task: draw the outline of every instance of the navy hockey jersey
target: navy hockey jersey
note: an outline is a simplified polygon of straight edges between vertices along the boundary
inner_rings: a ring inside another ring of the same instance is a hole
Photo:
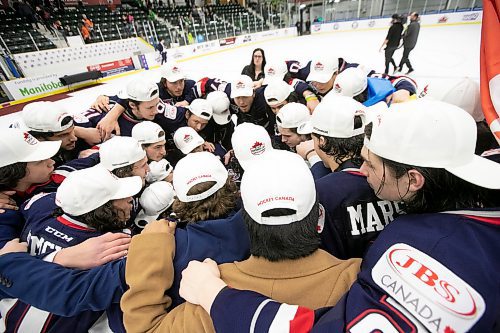
[[[362,264],[362,268],[357,280],[346,295],[335,307],[320,309],[315,312],[306,308],[278,303],[256,293],[248,291],[239,291],[227,288],[221,291],[212,306],[211,314],[217,333],[248,331],[252,326],[255,332],[268,332],[271,327],[280,328],[280,332],[398,332],[480,333],[498,332],[500,321],[500,291],[498,287],[498,278],[500,271],[499,243],[500,231],[500,209],[484,209],[482,210],[458,211],[430,214],[400,216],[387,227],[370,248]]]
[[[370,245],[384,228],[401,213],[401,204],[377,198],[374,192],[368,184],[365,177],[354,164],[346,161],[334,172],[316,181],[318,199],[324,210],[324,226],[321,232],[322,248],[339,259],[362,258]]]
[[[26,222],[21,237],[21,241],[27,241],[30,255],[42,257],[56,250],[76,245],[90,238],[101,235],[101,233],[67,215],[63,215],[56,218],[52,215],[57,206],[55,202],[55,193],[42,193],[33,197],[22,206],[21,211]],[[118,327],[112,331],[106,315],[103,311],[84,311],[73,317],[61,317],[48,312],[35,308],[30,305],[14,299],[4,299],[1,303],[1,312],[7,332],[25,332],[29,333],[44,332],[86,332],[100,328],[100,332],[124,332],[120,318],[113,324]],[[121,316],[121,311],[116,314]]]

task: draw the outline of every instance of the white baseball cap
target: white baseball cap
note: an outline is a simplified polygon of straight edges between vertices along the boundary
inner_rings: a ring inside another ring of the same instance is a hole
[[[174,201],[175,193],[172,185],[168,182],[163,181],[159,181],[150,185],[144,190],[139,199],[142,209],[137,216],[135,220],[138,221],[143,220],[149,222],[157,220],[159,215],[171,206]]]
[[[61,145],[61,141],[39,141],[28,133],[19,129],[11,128],[5,128],[0,131],[0,167],[8,166],[9,165],[20,162],[34,162],[48,159],[55,155],[59,150]]]
[[[262,158],[255,161],[250,168],[246,169],[241,182],[241,195],[244,209],[254,221],[260,224],[271,225],[286,225],[304,219],[310,212],[316,202],[316,190],[314,180],[312,174],[306,164],[300,156],[290,152],[276,150]],[[293,214],[286,216],[280,216],[264,217],[263,213],[272,209],[279,209],[281,208],[291,209],[295,211]]]
[[[476,122],[482,121],[484,117],[481,107],[479,83],[467,77],[462,78],[444,79],[435,79],[426,87],[427,93],[426,98],[437,100],[455,105],[463,109],[472,115],[472,116]]]
[[[231,98],[233,98],[245,96],[252,96],[254,93],[253,86],[253,82],[251,78],[249,76],[245,75],[240,75],[237,79],[231,82]]]
[[[176,130],[173,137],[174,142],[176,146],[182,153],[186,155],[190,153],[196,148],[204,143],[206,141],[192,128],[187,126],[185,127],[181,127]]]
[[[165,133],[163,129],[157,124],[153,122],[149,121],[143,121],[133,126],[131,136],[136,139],[140,144],[149,144],[159,142],[165,139]]]
[[[213,118],[216,123],[220,125],[225,125],[231,121],[231,114],[229,110],[230,103],[229,99],[225,93],[221,91],[213,91],[207,95],[206,99],[212,107],[213,113]]]
[[[366,89],[368,84],[368,80],[365,72],[361,68],[355,67],[346,68],[346,69],[337,75],[333,85],[333,89],[330,93],[342,95],[343,96],[352,97],[356,96],[360,94]]]
[[[309,122],[304,124],[297,129],[297,133],[302,134],[307,134],[314,133],[328,137],[337,138],[350,138],[364,133],[365,116],[366,112],[366,107],[360,103],[347,96],[333,95],[328,98],[326,98],[318,105],[313,113]],[[355,128],[355,116],[360,116],[362,120],[363,124],[360,128]]]
[[[187,78],[181,66],[176,62],[168,62],[162,66],[161,67],[161,74],[167,81],[171,82],[175,82],[179,80]]]
[[[147,174],[146,177],[146,181],[149,183],[153,183],[155,182],[164,180],[171,173],[173,169],[172,165],[165,159],[161,159],[160,161],[154,161],[150,162],[149,166],[150,170]]]
[[[265,76],[263,82],[263,84],[269,84],[274,81],[283,81],[284,78],[288,71],[287,65],[285,61],[276,61],[278,62],[274,62],[266,64],[264,72],[265,72]]]
[[[278,126],[288,129],[293,128],[297,128],[311,119],[311,115],[308,108],[304,104],[292,102],[285,105],[279,111],[276,116],[276,121]]]
[[[101,144],[99,151],[100,159],[100,164],[105,168],[111,171],[115,169],[130,165],[146,157],[146,153],[139,142],[135,138],[122,136],[115,136]]]
[[[131,197],[138,193],[142,188],[142,180],[139,176],[119,178],[114,175],[108,170],[99,166],[89,168],[75,171],[70,173],[61,184],[57,190],[55,201],[56,205],[62,208],[64,212],[71,215],[78,216],[89,212],[99,207],[112,200]]]
[[[190,111],[190,112],[199,117],[206,120],[210,120],[212,118],[213,112],[212,106],[207,100],[203,99],[194,99],[188,107]]]
[[[329,57],[316,58],[311,61],[310,68],[310,73],[305,81],[314,81],[322,83],[328,82],[333,76],[334,72],[338,70],[338,58],[331,56],[327,56]]]
[[[122,99],[129,99],[137,101],[151,101],[154,99],[159,97],[159,88],[155,82],[147,79],[141,78],[136,78],[128,82],[124,89],[123,89],[118,93],[118,97]]]
[[[177,163],[173,176],[173,183],[178,199],[182,202],[188,202],[199,201],[208,198],[225,185],[228,177],[228,172],[218,157],[208,152],[199,152],[190,154],[183,158]],[[189,190],[194,186],[198,184],[211,181],[216,183],[213,186],[204,192],[194,195],[188,195]]]
[[[73,126],[73,116],[68,113],[61,105],[48,101],[43,101],[41,102],[34,102],[26,105],[21,112],[21,116],[24,123],[27,127],[29,131],[46,132],[61,132]],[[66,119],[65,124],[61,123]],[[69,122],[67,118],[71,119]]]
[[[242,167],[245,170],[252,161],[260,159],[260,157],[266,154],[273,149],[270,137],[264,127],[250,123],[243,123],[235,127],[231,140],[235,156]]]
[[[266,86],[264,90],[264,96],[266,101],[269,106],[274,106],[279,104],[285,101],[294,90],[293,90],[292,86],[281,80],[279,81],[273,81]]]
[[[373,123],[373,128],[370,140],[365,136],[365,146],[375,154],[384,158],[409,165],[424,167],[443,168],[458,177],[473,184],[490,189],[500,189],[500,165],[494,162],[478,156],[474,154],[477,135],[476,124],[472,116],[462,109],[450,104],[436,101],[422,99],[417,101],[394,104],[390,107],[390,111],[381,114]]]

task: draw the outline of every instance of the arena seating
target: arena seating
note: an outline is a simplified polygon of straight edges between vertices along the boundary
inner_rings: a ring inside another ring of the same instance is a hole
[[[0,11],[0,35],[11,53],[21,53],[33,51],[41,50],[56,48],[56,46],[48,39],[38,31],[29,23],[23,18],[17,17],[13,11]],[[36,44],[35,46],[30,36],[30,33]],[[4,47],[3,42],[1,47]]]

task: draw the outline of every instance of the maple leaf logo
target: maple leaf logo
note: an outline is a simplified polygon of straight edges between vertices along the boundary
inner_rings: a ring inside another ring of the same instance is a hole
[[[324,69],[324,65],[320,62],[317,62],[314,67],[315,70],[318,71],[322,71]]]
[[[183,140],[185,143],[189,143],[192,139],[192,136],[188,134],[185,134]]]
[[[265,150],[265,146],[262,142],[256,141],[250,148],[250,150],[251,154],[255,155],[259,155],[263,153]]]

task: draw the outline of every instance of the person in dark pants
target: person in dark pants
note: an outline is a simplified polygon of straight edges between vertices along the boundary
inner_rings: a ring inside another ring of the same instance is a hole
[[[393,14],[391,22],[392,24],[384,41],[379,50],[380,53],[385,45],[385,69],[384,73],[388,75],[389,69],[390,62],[394,67],[394,72],[397,67],[395,62],[392,57],[397,48],[398,48],[403,30],[403,26],[401,22],[400,16],[397,14]]]
[[[406,74],[413,72],[414,70],[409,60],[409,55],[415,46],[417,42],[420,29],[419,16],[418,12],[413,12],[410,16],[410,23],[405,32],[403,36],[403,47],[404,45],[403,55],[399,65],[398,71],[402,72],[402,67],[406,64],[408,68],[408,72]]]

